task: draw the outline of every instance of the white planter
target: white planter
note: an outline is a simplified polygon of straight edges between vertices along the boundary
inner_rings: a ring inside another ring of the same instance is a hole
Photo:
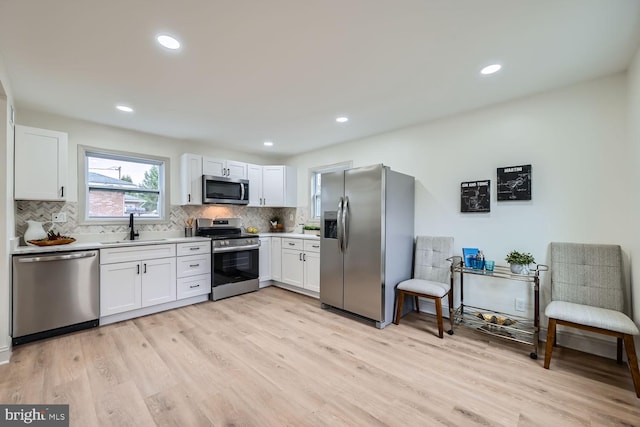
[[[530,270],[529,269],[529,265],[517,264],[510,264],[510,269],[512,273],[516,274],[520,274],[524,275],[529,274]]]

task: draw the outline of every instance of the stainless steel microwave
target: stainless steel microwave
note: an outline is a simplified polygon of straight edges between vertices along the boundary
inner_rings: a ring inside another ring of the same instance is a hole
[[[202,186],[203,204],[226,204],[247,205],[249,201],[249,181],[245,179],[230,178],[206,175],[202,176]]]

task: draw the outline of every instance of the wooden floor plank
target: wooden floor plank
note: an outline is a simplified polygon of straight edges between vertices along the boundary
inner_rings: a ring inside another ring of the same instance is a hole
[[[321,309],[318,300],[271,286],[256,292],[214,302],[207,302],[56,338],[16,347],[10,364],[0,366],[0,403],[70,403],[73,425],[128,426],[229,426],[385,426],[408,425],[445,426],[640,426],[640,399],[636,399],[628,369],[615,361],[562,348],[555,349],[551,369],[543,370],[542,361],[528,358],[529,347],[503,341],[459,327],[453,336],[436,337],[434,316],[410,312],[400,323],[378,330],[371,324],[336,311]]]

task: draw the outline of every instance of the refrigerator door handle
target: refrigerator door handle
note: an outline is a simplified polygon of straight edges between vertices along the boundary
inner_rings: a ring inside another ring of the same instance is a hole
[[[343,245],[343,252],[346,252],[348,245],[348,239],[349,231],[348,233],[349,211],[349,198],[345,195],[342,211],[342,227],[343,239],[342,237]]]
[[[343,247],[343,231],[342,224],[343,206],[344,200],[341,196],[340,198],[337,210],[337,229],[338,245],[341,252],[344,252]]]

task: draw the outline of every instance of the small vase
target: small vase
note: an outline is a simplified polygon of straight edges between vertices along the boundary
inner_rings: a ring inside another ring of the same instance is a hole
[[[26,244],[30,246],[36,246],[31,243],[27,242],[30,240],[39,240],[47,238],[48,232],[52,227],[51,225],[46,228],[45,224],[52,224],[49,222],[41,222],[28,220],[26,221],[28,226],[25,232],[23,237]]]
[[[530,270],[528,265],[518,264],[510,264],[510,271],[515,274],[520,274],[524,275],[529,274]]]

